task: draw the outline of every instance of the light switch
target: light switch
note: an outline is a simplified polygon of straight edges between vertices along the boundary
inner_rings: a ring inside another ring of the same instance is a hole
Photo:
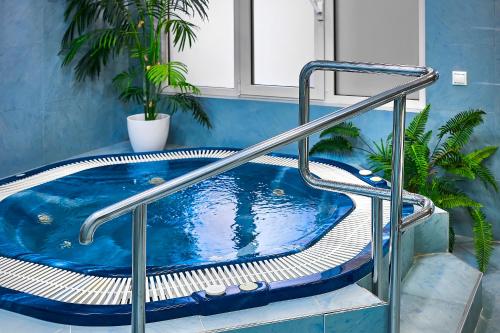
[[[455,85],[459,85],[463,86],[467,85],[467,72],[463,71],[452,71],[452,84]]]

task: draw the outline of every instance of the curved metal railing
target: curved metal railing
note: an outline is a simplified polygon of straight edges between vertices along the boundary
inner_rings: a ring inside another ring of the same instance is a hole
[[[261,142],[227,157],[190,172],[102,209],[89,216],[80,228],[80,241],[83,245],[93,242],[93,235],[100,226],[108,221],[127,213],[133,212],[132,275],[132,332],[141,333],[145,332],[146,241],[147,205],[188,187],[241,165],[285,145],[299,140],[299,167],[301,175],[310,186],[326,190],[335,190],[365,196],[372,198],[372,224],[373,236],[372,240],[374,264],[373,282],[380,297],[379,275],[382,269],[382,200],[391,200],[391,256],[389,296],[390,316],[390,332],[399,332],[400,266],[400,235],[405,227],[415,224],[433,213],[434,205],[430,200],[420,195],[403,192],[402,186],[403,166],[404,125],[406,107],[406,95],[430,85],[438,79],[438,73],[431,68],[410,66],[328,61],[312,61],[304,66],[301,72],[299,86],[300,126]],[[316,177],[309,171],[308,154],[308,137],[323,130],[394,100],[393,127],[393,171],[390,190],[324,180]],[[309,121],[309,77],[315,70],[367,73],[378,73],[416,77],[411,81],[312,121]],[[402,201],[420,206],[419,210],[402,220]]]

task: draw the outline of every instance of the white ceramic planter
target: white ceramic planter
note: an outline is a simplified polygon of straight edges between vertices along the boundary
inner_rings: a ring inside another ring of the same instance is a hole
[[[129,138],[134,152],[141,152],[163,150],[166,144],[169,132],[170,115],[159,113],[156,120],[146,121],[144,114],[137,114],[127,117],[127,125]]]

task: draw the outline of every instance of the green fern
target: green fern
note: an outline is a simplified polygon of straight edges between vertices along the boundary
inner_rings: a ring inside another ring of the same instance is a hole
[[[313,146],[310,151],[311,154],[326,153],[334,153],[341,154],[346,153],[352,151],[353,147],[351,143],[345,138],[340,136],[335,136],[330,138],[324,139],[320,141]]]
[[[422,111],[415,116],[408,126],[405,132],[406,138],[413,141],[421,141],[419,142],[425,141],[424,137],[426,125],[428,120],[430,109],[430,105],[427,105]]]
[[[344,136],[348,137],[355,138],[359,137],[360,133],[360,129],[355,126],[354,126],[352,122],[343,122],[323,131],[320,135],[321,138],[329,136]]]
[[[497,180],[486,164],[487,160],[497,152],[497,146],[491,146],[483,147],[467,153],[464,152],[468,145],[476,127],[483,123],[486,112],[479,110],[468,110],[457,114],[439,128],[433,141],[433,132],[426,129],[431,107],[427,105],[422,111],[414,117],[405,130],[404,165],[404,186],[406,190],[419,193],[428,197],[438,206],[447,210],[459,208],[468,208],[474,221],[474,229],[476,254],[480,268],[484,271],[487,266],[490,252],[491,238],[491,225],[485,222],[481,210],[482,205],[459,189],[466,183],[481,180],[484,185],[498,191]],[[325,131],[321,135],[322,140],[312,147],[311,153],[328,152],[349,152],[356,148],[357,139],[362,137],[358,128],[353,129],[352,123],[343,123]],[[386,139],[369,145],[364,142],[363,150],[367,152],[369,164],[373,171],[382,174],[384,178],[390,179],[392,171],[392,136],[388,135]],[[451,225],[449,249],[453,251],[454,241],[454,234]],[[432,150],[429,145],[432,141],[437,142]]]
[[[483,118],[486,113],[484,111],[477,109],[473,109],[465,111],[459,113],[446,122],[444,125],[439,128],[438,138],[443,138],[445,135],[458,133],[468,129],[472,129],[479,125],[483,123],[484,119]]]
[[[310,154],[328,153],[339,154],[346,154],[352,152],[354,147],[354,144],[360,136],[360,129],[351,122],[342,122],[325,130],[320,133],[320,140],[310,149]]]
[[[429,174],[428,160],[427,151],[427,147],[417,144],[411,144],[408,148],[409,153],[407,155],[412,162],[415,166],[415,173],[413,177],[408,180],[408,187],[415,188],[419,189],[421,191],[426,186]]]
[[[457,193],[457,194],[448,193],[444,193],[437,197],[434,198],[435,204],[444,209],[448,209],[468,207],[473,208],[481,208],[482,206],[481,204],[473,200],[464,194]]]
[[[474,234],[474,243],[476,258],[479,270],[484,273],[488,267],[488,263],[492,253],[493,249],[493,240],[492,225],[486,221],[486,218],[483,212],[479,209],[471,209],[470,212],[474,222],[473,230]]]

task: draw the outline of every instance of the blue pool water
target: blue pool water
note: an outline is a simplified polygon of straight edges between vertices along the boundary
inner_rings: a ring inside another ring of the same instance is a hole
[[[149,206],[148,213],[148,265],[170,268],[199,265],[279,254],[300,249],[308,245],[332,227],[353,208],[353,203],[346,195],[315,190],[303,183],[297,169],[250,163],[191,187]],[[95,211],[153,186],[151,179],[171,179],[212,162],[212,159],[185,159],[169,161],[113,165],[84,171],[17,193],[0,202],[0,233],[16,246],[24,251],[79,264],[124,267],[130,266],[131,254],[131,219],[128,214],[108,223],[99,229],[91,246],[83,246],[78,243],[79,228],[86,217]]]

